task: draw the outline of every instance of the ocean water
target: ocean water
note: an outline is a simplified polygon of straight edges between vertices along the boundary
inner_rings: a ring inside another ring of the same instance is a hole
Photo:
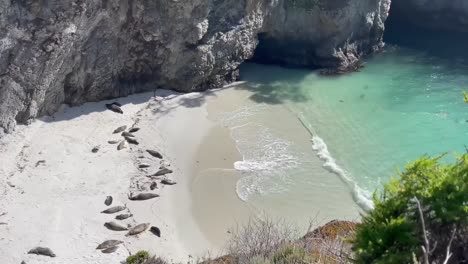
[[[224,114],[222,121],[229,128],[243,159],[235,163],[234,167],[243,174],[237,185],[237,193],[242,200],[255,202],[261,207],[263,201],[289,199],[292,193],[300,193],[304,203],[310,203],[306,197],[316,188],[333,190],[334,186],[327,186],[322,177],[338,177],[353,196],[354,200],[363,209],[371,209],[370,195],[407,163],[423,155],[437,155],[447,152],[445,160],[453,160],[454,154],[465,152],[465,146],[468,142],[468,105],[463,102],[462,90],[468,90],[468,61],[460,57],[438,56],[425,51],[388,45],[385,51],[367,59],[364,68],[359,72],[337,77],[320,76],[317,72],[301,69],[289,69],[273,66],[246,64],[241,67],[242,80],[246,82],[241,88],[249,91],[248,103],[241,105],[236,111]],[[308,139],[305,143],[290,134],[308,132]],[[312,158],[320,161],[319,168]],[[291,125],[291,121],[302,125]]]

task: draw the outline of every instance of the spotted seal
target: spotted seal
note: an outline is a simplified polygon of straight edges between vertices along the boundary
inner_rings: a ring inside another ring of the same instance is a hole
[[[36,247],[28,251],[28,254],[32,254],[41,255],[52,257],[56,257],[56,255],[50,248],[44,247]]]
[[[126,209],[126,207],[122,206],[116,206],[109,208],[101,212],[101,213],[108,214],[112,214],[122,211]]]
[[[108,248],[116,246],[123,243],[123,241],[117,240],[107,240],[98,245],[96,249],[99,250]]]
[[[138,225],[137,225],[129,229],[128,234],[127,232],[126,236],[136,235],[141,233],[147,230],[150,225],[150,223],[143,223]]]

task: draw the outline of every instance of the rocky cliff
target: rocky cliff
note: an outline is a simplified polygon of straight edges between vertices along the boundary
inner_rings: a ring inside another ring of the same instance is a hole
[[[421,27],[439,30],[459,32],[468,32],[468,1],[464,0],[392,0],[392,16],[400,21],[404,23],[409,23]]]
[[[12,131],[17,123],[27,123],[37,116],[52,113],[63,103],[74,105],[84,102],[128,95],[132,93],[159,88],[173,89],[180,91],[192,91],[218,87],[237,78],[237,68],[245,60],[253,56],[260,36],[262,44],[257,51],[261,58],[273,61],[306,66],[321,66],[332,67],[345,66],[358,60],[361,56],[379,48],[382,44],[383,25],[388,13],[390,0],[183,0],[0,0],[0,134]]]

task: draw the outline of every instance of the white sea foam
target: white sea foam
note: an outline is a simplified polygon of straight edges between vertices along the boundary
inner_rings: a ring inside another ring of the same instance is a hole
[[[288,175],[287,171],[300,165],[299,158],[292,153],[291,148],[291,143],[277,136],[265,126],[252,120],[253,116],[265,111],[266,106],[261,104],[257,104],[252,106],[247,106],[241,107],[235,111],[223,113],[220,117],[220,122],[231,129],[231,136],[235,140],[237,148],[243,159],[234,163],[234,168],[242,174],[242,178],[237,183],[236,190],[240,199],[247,201],[252,194],[268,194],[282,192],[287,189],[287,179]]]
[[[324,162],[323,167],[329,171],[337,175],[351,188],[354,199],[359,206],[365,210],[371,210],[374,206],[372,201],[370,198],[370,194],[358,186],[349,176],[345,170],[340,167],[332,156],[329,152],[326,144],[323,139],[318,136],[313,136],[311,142],[312,140],[312,149],[316,152],[318,157]]]

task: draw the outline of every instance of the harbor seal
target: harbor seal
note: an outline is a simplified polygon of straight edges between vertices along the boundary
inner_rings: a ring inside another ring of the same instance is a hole
[[[116,144],[120,142],[120,140],[109,140],[108,143],[111,144]]]
[[[136,145],[139,145],[139,142],[134,138],[125,136],[126,141],[128,141],[128,143]]]
[[[99,145],[94,147],[93,147],[91,151],[93,152],[91,153],[97,153],[99,151],[100,147]]]
[[[120,220],[124,220],[133,216],[131,213],[127,213],[129,214],[120,214],[115,217],[115,219]]]
[[[137,225],[129,229],[128,234],[127,232],[126,236],[130,236],[139,234],[147,230],[150,225],[150,223],[143,223],[138,225]]]
[[[165,168],[163,168],[161,169],[155,173],[151,175],[150,176],[150,177],[154,177],[163,176],[167,174],[169,174],[173,172],[172,170]]]
[[[138,127],[133,127],[129,129],[129,132],[132,133],[139,131],[141,129]]]
[[[118,113],[123,114],[123,110],[121,108],[120,104],[114,102],[114,103],[109,104],[105,104],[108,109],[114,112]]]
[[[176,183],[176,182],[169,179],[165,179],[161,180],[161,183],[165,185],[175,185]]]
[[[159,237],[161,237],[161,232],[159,228],[155,226],[151,226],[150,231],[150,232]]]
[[[128,147],[128,144],[126,140],[122,140],[117,147],[117,150],[121,150]]]
[[[36,247],[28,251],[28,254],[32,254],[41,255],[52,257],[56,257],[56,255],[50,248],[44,247]]]
[[[156,182],[152,182],[150,186],[150,190],[153,190],[157,188],[157,183]]]
[[[120,133],[126,130],[127,128],[127,126],[125,125],[123,126],[121,126],[114,130],[113,133],[114,134]]]
[[[119,247],[117,246],[112,246],[114,247],[110,247],[102,250],[101,252],[107,254],[115,252]]]
[[[106,204],[104,205],[110,206],[111,205],[113,201],[113,197],[111,196],[107,196],[104,203]]]
[[[146,151],[151,155],[154,157],[161,159],[164,157],[157,151],[148,149]]]
[[[109,208],[101,212],[101,213],[108,214],[112,214],[122,211],[126,209],[126,207],[122,206],[116,206]]]
[[[135,136],[131,133],[125,131],[121,133],[121,136],[126,137],[130,137],[134,138]]]
[[[128,199],[131,200],[135,201],[140,200],[138,201],[144,200],[148,200],[154,198],[159,197],[159,195],[154,193],[140,193],[136,195],[130,194],[129,196],[128,194]]]
[[[96,249],[98,250],[105,249],[116,246],[123,243],[123,241],[117,240],[107,240],[98,245]]]
[[[107,222],[103,225],[107,228],[114,231],[125,231],[129,229],[119,224],[112,221],[111,222]]]
[[[140,168],[146,168],[150,167],[150,164],[146,163],[141,163],[137,166]]]

